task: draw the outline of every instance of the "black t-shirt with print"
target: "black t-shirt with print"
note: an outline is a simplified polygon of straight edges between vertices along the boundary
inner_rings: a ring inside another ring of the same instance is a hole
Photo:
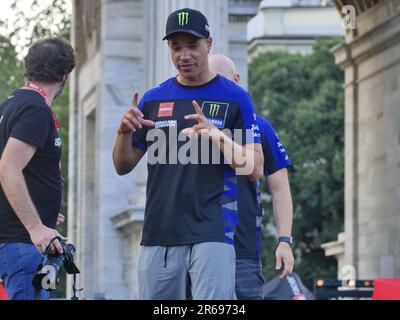
[[[23,174],[29,194],[44,225],[55,229],[58,214],[61,206],[62,190],[62,185],[60,168],[61,150],[61,141],[53,119],[51,110],[38,92],[30,90],[20,89],[10,95],[0,106],[0,158],[10,137],[14,138],[33,146],[37,147],[35,154],[23,170]],[[0,242],[19,242],[30,243],[31,239],[26,229],[22,224],[10,205],[0,185]]]

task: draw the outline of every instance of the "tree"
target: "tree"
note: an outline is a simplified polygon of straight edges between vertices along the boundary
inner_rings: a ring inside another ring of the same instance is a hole
[[[26,3],[22,6],[18,4],[19,0],[14,0],[11,5],[13,12],[8,19],[2,23],[2,27],[10,31],[8,37],[17,49],[17,52],[24,54],[29,47],[37,40],[48,37],[57,36],[69,40],[71,20],[67,10],[69,0],[49,0],[47,1],[31,0],[30,10],[32,13],[28,14],[26,10]]]
[[[344,119],[343,72],[335,63],[329,49],[339,42],[339,38],[315,42],[312,55],[304,56],[282,52],[265,53],[255,58],[250,65],[250,93],[259,113],[269,120],[276,129],[288,152],[293,164],[289,172],[295,213],[294,217],[293,232],[296,241],[295,250],[296,261],[295,268],[307,285],[312,287],[312,280],[317,277],[336,278],[337,266],[336,259],[324,257],[324,251],[319,247],[323,243],[336,240],[337,234],[343,230],[344,204]],[[270,231],[274,221],[271,203],[265,203],[263,254],[264,275],[267,281],[276,276],[274,250],[276,246],[273,232]]]
[[[0,79],[1,86],[0,87],[0,101],[3,101],[12,91],[23,83],[23,77],[22,63],[16,58],[17,54],[14,46],[13,46],[8,38],[0,36]]]

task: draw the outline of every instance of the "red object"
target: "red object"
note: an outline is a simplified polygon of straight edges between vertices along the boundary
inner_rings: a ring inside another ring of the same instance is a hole
[[[374,282],[374,291],[372,299],[375,300],[400,300],[400,279],[375,279]]]
[[[31,82],[27,82],[25,85],[25,87],[28,87],[35,90],[36,91],[43,97],[47,104],[47,100],[48,96],[46,92],[42,87]]]
[[[8,297],[6,292],[4,288],[2,283],[0,283],[0,300],[8,300]]]
[[[46,103],[47,103],[48,96],[46,92],[42,87],[31,82],[27,82],[24,86],[32,89],[36,91],[42,96]],[[60,129],[60,125],[56,115],[52,110],[52,114],[55,126],[58,131]]]
[[[159,107],[159,111],[158,115],[159,119],[161,117],[171,117],[173,114],[174,106],[174,102],[169,102],[167,103],[160,103]]]

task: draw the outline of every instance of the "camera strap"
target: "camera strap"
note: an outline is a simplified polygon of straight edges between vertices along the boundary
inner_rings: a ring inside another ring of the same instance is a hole
[[[44,254],[46,256],[50,253],[50,249],[53,242],[57,239],[60,241],[62,241],[61,237],[57,236],[55,237],[51,240],[47,246],[45,251]]]
[[[84,290],[83,288],[79,289],[76,288],[76,272],[73,276],[73,297],[72,295],[71,300],[79,300],[79,298],[77,296],[77,292],[83,291]]]

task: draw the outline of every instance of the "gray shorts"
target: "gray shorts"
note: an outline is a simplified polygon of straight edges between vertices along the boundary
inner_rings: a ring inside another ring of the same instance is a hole
[[[262,273],[262,269],[261,262],[256,259],[236,259],[236,294],[238,300],[263,300],[263,291],[264,279]]]
[[[235,300],[235,252],[233,246],[228,244],[216,242],[206,242],[189,245],[165,247],[163,246],[141,246],[139,258],[139,298],[143,300],[185,300],[189,299],[198,300]]]

